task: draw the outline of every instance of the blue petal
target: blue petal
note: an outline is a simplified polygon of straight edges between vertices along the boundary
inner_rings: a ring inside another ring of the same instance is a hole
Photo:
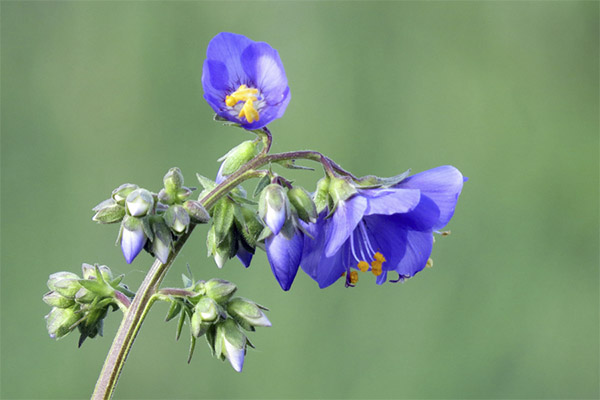
[[[331,223],[331,219],[324,220],[326,213],[322,213],[316,223],[312,224],[303,224],[308,233],[312,236],[304,235],[304,247],[302,257],[301,266],[305,273],[318,283],[320,288],[324,288],[330,285],[339,279],[346,270],[347,262],[344,258],[344,254],[345,248],[340,249],[333,257],[327,257],[323,254],[327,235],[326,231]]]
[[[325,248],[325,257],[332,257],[350,236],[364,215],[368,203],[366,198],[360,195],[355,195],[345,201],[340,201],[337,206],[331,219],[331,224],[328,228],[328,241]]]
[[[248,77],[242,64],[241,57],[244,50],[255,42],[242,35],[225,32],[221,32],[214,37],[209,43],[207,50],[207,60],[214,60],[223,62],[226,66],[229,76],[228,81],[232,82],[247,83]]]
[[[419,189],[425,195],[435,202],[440,211],[440,215],[438,220],[433,227],[436,230],[443,228],[449,222],[453,215],[457,201],[462,189],[464,180],[462,175],[459,170],[452,166],[441,166],[430,170],[419,173],[406,179],[397,185],[396,188]]]
[[[413,276],[424,268],[431,254],[433,242],[433,236],[432,232],[408,230],[406,237],[406,250],[404,256],[398,265],[394,268],[398,273],[409,277]]]
[[[142,229],[132,231],[127,229],[123,229],[122,233],[121,242],[121,246],[122,252],[125,258],[127,263],[130,264],[141,251],[144,246],[146,241],[146,237]]]
[[[250,80],[262,93],[268,105],[277,105],[283,102],[285,98],[284,93],[288,87],[287,79],[284,68],[277,51],[265,42],[258,42],[252,44],[245,48],[241,56],[242,65]]]
[[[285,238],[283,234],[276,235],[272,235],[265,240],[267,256],[273,272],[276,278],[283,290],[289,290],[297,273],[301,259],[303,250],[303,236],[298,232],[290,239]]]
[[[411,189],[399,189],[392,188],[388,189],[360,190],[359,193],[367,197],[368,201],[368,207],[364,215],[382,214],[380,215],[389,215],[408,212],[415,208],[419,202],[421,195],[419,190]]]
[[[243,244],[240,244],[238,250],[236,254],[237,257],[242,263],[246,268],[248,268],[250,264],[253,257],[253,253],[246,249]]]
[[[391,217],[389,216],[376,215],[370,216],[364,218],[367,233],[374,250],[381,253],[386,259],[382,266],[384,270],[394,269],[400,262],[404,256],[406,247],[405,242],[407,231],[406,227],[401,224],[396,216]],[[368,262],[371,260],[363,260]],[[352,265],[354,268],[356,265]]]

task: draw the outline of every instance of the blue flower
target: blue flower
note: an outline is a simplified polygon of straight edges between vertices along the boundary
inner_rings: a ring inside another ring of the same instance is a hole
[[[241,124],[245,129],[253,130],[262,128],[275,119],[279,118],[283,115],[291,97],[284,68],[277,51],[265,42],[255,42],[242,35],[223,32],[215,36],[210,42],[207,49],[207,57],[203,66],[202,83],[204,91],[204,97],[218,115],[230,121]]]
[[[271,235],[265,239],[265,248],[271,269],[282,289],[286,291],[289,290],[294,280],[300,265],[302,257],[304,240],[303,235],[300,230],[296,230],[290,238],[286,237],[283,231],[276,235]]]
[[[411,176],[390,188],[357,189],[357,193],[343,201],[339,201],[333,215],[326,219],[327,212],[322,212],[316,224],[309,224],[304,227],[310,236],[304,235],[301,268],[317,282],[321,288],[329,286],[345,274],[347,286],[353,286],[358,279],[358,272],[372,271],[378,284],[385,283],[389,272],[397,272],[397,281],[413,276],[426,266],[432,249],[434,232],[444,227],[452,217],[464,180],[462,174],[453,166],[443,166]]]

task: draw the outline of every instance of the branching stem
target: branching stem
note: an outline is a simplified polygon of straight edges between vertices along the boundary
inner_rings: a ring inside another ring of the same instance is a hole
[[[125,310],[123,319],[111,346],[92,396],[94,400],[107,399],[111,398],[121,371],[134,341],[145,317],[153,304],[161,296],[169,293],[159,291],[159,287],[167,272],[193,231],[194,225],[174,243],[172,252],[164,264],[156,259],[138,290],[129,307]],[[272,138],[270,133],[265,127],[262,133],[264,146],[261,152],[220,184],[200,200],[203,206],[208,210],[220,199],[240,184],[246,180],[264,175],[264,171],[257,170],[268,164],[281,161],[304,159],[322,163],[328,172],[335,172],[356,179],[352,174],[344,170],[331,160],[318,152],[308,150],[267,155],[271,146]],[[123,304],[125,299],[121,299]]]

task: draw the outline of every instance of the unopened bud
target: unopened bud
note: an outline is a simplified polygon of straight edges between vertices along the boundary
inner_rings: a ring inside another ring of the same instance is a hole
[[[215,348],[220,350],[220,354],[216,355],[226,357],[234,369],[238,372],[242,371],[244,361],[246,346],[248,341],[244,334],[233,319],[227,319],[217,325],[215,341]]]
[[[210,220],[210,216],[206,209],[202,205],[199,201],[192,200],[188,200],[182,205],[188,213],[192,221],[197,224],[206,223]]]
[[[152,195],[148,190],[139,188],[133,191],[127,196],[126,201],[126,206],[128,211],[131,216],[136,217],[141,217],[146,215],[150,211],[154,204],[154,199]]]
[[[83,315],[73,307],[69,308],[53,308],[48,315],[46,315],[47,330],[51,338],[58,339],[65,336],[73,330],[73,326],[81,317]]]
[[[60,281],[66,279],[76,280],[80,279],[79,276],[73,273],[66,271],[61,271],[50,275],[48,280],[47,285],[50,290],[55,290],[55,284]]]
[[[248,330],[253,330],[254,325],[255,326],[271,327],[271,323],[263,312],[263,308],[250,300],[238,297],[232,299],[228,302],[227,309],[228,313],[243,327]]]
[[[62,279],[54,284],[54,290],[62,296],[71,299],[73,299],[78,290],[82,287],[81,286],[78,281],[78,279]]]
[[[220,279],[212,279],[204,283],[204,287],[206,295],[218,303],[223,304],[228,301],[230,297],[234,294],[237,289],[236,285],[228,281]]]
[[[167,192],[174,193],[183,186],[184,178],[182,174],[180,169],[176,167],[170,169],[165,175],[163,179],[164,187]]]
[[[287,216],[287,209],[286,205],[287,199],[285,193],[285,189],[279,185],[275,184],[270,184],[263,189],[259,202],[259,215],[274,235],[277,235],[285,223]]]
[[[290,202],[296,210],[299,218],[308,223],[311,222],[313,223],[316,222],[317,216],[317,212],[315,204],[312,199],[310,195],[304,189],[300,187],[294,187],[288,191],[287,195]]]
[[[125,201],[129,194],[138,188],[138,186],[134,184],[132,184],[126,183],[113,190],[112,195],[112,197],[118,204],[123,205],[125,204]]]
[[[65,297],[54,291],[50,291],[43,296],[43,301],[47,304],[53,307],[62,308],[68,308],[74,304],[73,300]]]
[[[186,210],[182,206],[178,205],[171,205],[163,215],[164,220],[167,225],[175,234],[179,235],[184,233],[187,229],[190,223],[190,217]]]
[[[223,161],[218,173],[217,181],[221,181],[224,176],[229,175],[237,171],[241,166],[249,161],[258,154],[260,142],[256,141],[245,141],[240,144],[229,151],[225,156],[221,157],[218,161]]]
[[[121,221],[125,214],[125,209],[122,204],[118,204],[113,198],[106,200],[98,205],[93,209],[96,213],[92,218],[93,221],[103,224],[109,224],[119,222]]]
[[[322,212],[326,208],[328,207],[329,203],[329,191],[330,177],[326,176],[318,180],[316,190],[314,194],[314,200],[317,212],[318,213]]]

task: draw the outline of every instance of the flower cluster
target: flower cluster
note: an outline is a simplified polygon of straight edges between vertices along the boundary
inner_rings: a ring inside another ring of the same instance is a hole
[[[289,289],[300,267],[324,289],[345,275],[346,286],[355,286],[360,273],[370,271],[379,285],[387,281],[390,272],[398,275],[389,281],[397,282],[413,276],[429,264],[435,232],[439,232],[451,220],[465,177],[453,166],[443,166],[411,176],[404,174],[394,178],[356,177],[334,171],[325,163],[327,176],[320,181],[312,199],[302,188],[278,184],[276,175],[269,174],[271,185],[261,188],[258,214],[263,227],[253,218],[247,206],[229,198],[221,201],[212,214],[213,226],[209,235],[209,250],[221,268],[225,260],[236,255],[248,266],[256,245],[264,246],[274,275],[284,291]],[[250,130],[261,128],[283,114],[290,98],[284,70],[277,52],[265,43],[257,43],[243,36],[230,33],[219,33],[209,44],[202,77],[205,98],[218,116]],[[225,156],[217,177],[217,184],[258,153],[256,141],[247,141]],[[253,220],[251,235],[246,225],[248,219]]]
[[[98,335],[102,336],[103,321],[110,307],[115,309],[129,303],[129,297],[133,297],[133,293],[121,282],[123,275],[114,278],[108,266],[89,265],[84,263],[82,266],[83,278],[73,273],[64,271],[50,275],[47,285],[50,291],[43,296],[44,302],[52,307],[51,311],[46,317],[47,329],[50,337],[57,339],[62,338],[76,328],[80,331],[79,347],[87,337],[93,338]]]
[[[206,223],[209,219],[209,215],[200,202],[189,199],[194,189],[183,185],[184,181],[183,176],[178,168],[171,168],[163,178],[164,188],[157,193],[153,193],[134,184],[124,184],[113,190],[111,197],[94,207],[95,214],[92,219],[101,224],[121,223],[118,239],[124,256],[127,263],[131,263],[143,249],[165,264],[171,252],[174,240],[186,232],[191,224]]]

